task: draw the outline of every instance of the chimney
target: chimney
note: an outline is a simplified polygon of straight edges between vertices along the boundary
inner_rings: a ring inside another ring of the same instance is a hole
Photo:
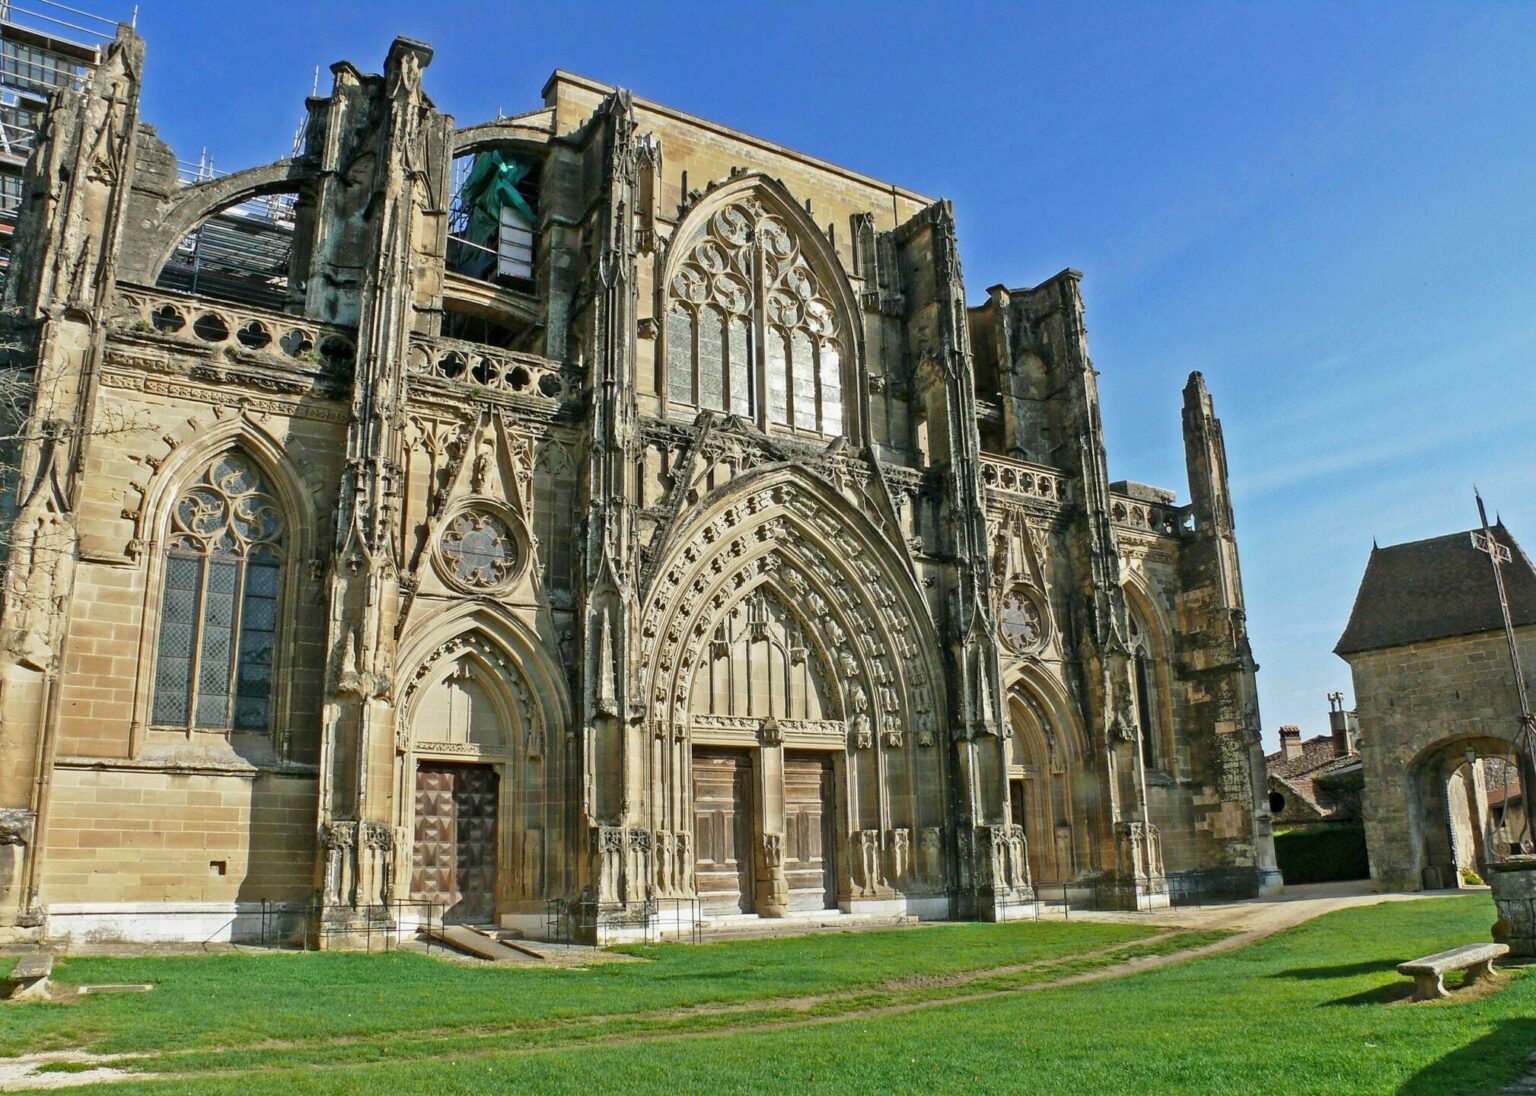
[[[1355,713],[1345,710],[1343,706],[1343,695],[1340,691],[1328,694],[1330,705],[1329,719],[1333,738],[1335,757],[1345,757],[1356,751],[1355,741],[1356,719]]]
[[[1285,725],[1280,727],[1279,732],[1281,747],[1281,752],[1285,760],[1291,760],[1301,756],[1303,752],[1300,727],[1294,725]]]

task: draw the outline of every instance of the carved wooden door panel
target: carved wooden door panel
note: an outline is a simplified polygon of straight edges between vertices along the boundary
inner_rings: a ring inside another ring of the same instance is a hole
[[[451,923],[488,923],[494,920],[495,909],[498,776],[491,766],[421,763],[417,770],[415,798],[415,824],[411,894],[414,901],[436,903],[436,915]]]
[[[696,753],[693,760],[695,871],[696,884],[704,914],[735,914],[752,912],[753,835],[752,816],[752,768],[750,756],[736,753]]]
[[[833,830],[835,818],[834,771],[831,757],[826,755],[790,755],[784,761],[785,811],[785,870],[789,891],[789,909],[794,910],[820,910],[836,908],[836,873]]]

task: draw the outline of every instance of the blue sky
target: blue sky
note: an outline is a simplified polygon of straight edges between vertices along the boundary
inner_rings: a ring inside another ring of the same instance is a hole
[[[186,160],[206,147],[225,170],[267,161],[288,152],[315,69],[344,58],[376,72],[394,35],[422,38],[437,47],[427,88],[463,124],[536,108],[542,82],[558,66],[957,203],[968,294],[979,303],[988,284],[1033,285],[1068,265],[1084,271],[1091,347],[1101,378],[1112,475],[1186,490],[1178,408],[1187,372],[1203,370],[1224,420],[1267,744],[1283,722],[1323,733],[1328,690],[1349,688],[1347,667],[1332,655],[1374,536],[1386,544],[1463,529],[1474,522],[1473,483],[1536,552],[1535,442],[1530,428],[1536,365],[1536,4],[1297,4],[703,5],[451,2],[279,5],[142,0],[138,26],[150,43],[144,115]]]

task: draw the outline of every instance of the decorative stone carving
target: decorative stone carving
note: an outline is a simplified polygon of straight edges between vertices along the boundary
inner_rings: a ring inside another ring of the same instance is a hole
[[[31,845],[36,818],[35,813],[28,809],[20,808],[0,808],[0,845]]]
[[[474,590],[491,590],[501,587],[517,571],[520,562],[517,545],[506,523],[496,515],[484,510],[468,509],[452,517],[441,534],[439,550],[443,559],[446,574],[459,585]]]
[[[1154,825],[1142,821],[1130,820],[1117,823],[1115,828],[1117,857],[1121,876],[1129,880],[1133,880],[1141,887],[1161,887],[1164,876],[1159,833]]]
[[[852,878],[855,891],[861,896],[872,896],[879,892],[884,883],[882,868],[882,835],[880,830],[853,831],[850,837],[852,852]]]
[[[685,708],[694,665],[707,656],[715,619],[740,597],[731,593],[766,575],[789,591],[788,603],[809,602],[813,593],[826,608],[826,616],[805,624],[806,633],[823,641],[810,652],[835,652],[839,678],[846,683],[871,677],[881,685],[877,715],[898,715],[909,706],[908,726],[918,733],[932,734],[936,721],[929,675],[921,671],[921,644],[911,617],[862,542],[848,533],[846,517],[830,511],[820,499],[793,483],[780,482],[746,495],[697,528],[688,542],[673,548],[651,587],[641,625],[641,642],[657,644],[651,691],[652,718],[662,725],[675,722]],[[817,532],[811,537],[784,520],[790,514]],[[911,670],[897,674],[897,653]]]
[[[944,887],[943,852],[943,829],[939,827],[925,827],[919,831],[919,847],[918,851],[919,869],[923,881],[929,891],[933,892],[942,891]]]
[[[900,888],[905,886],[913,869],[912,859],[911,832],[910,828],[894,828],[889,833],[886,880],[892,885]]]
[[[998,612],[998,628],[1000,636],[1013,651],[1023,654],[1038,650],[1045,637],[1043,617],[1038,604],[1032,595],[1019,587],[1015,587],[1001,599]]]

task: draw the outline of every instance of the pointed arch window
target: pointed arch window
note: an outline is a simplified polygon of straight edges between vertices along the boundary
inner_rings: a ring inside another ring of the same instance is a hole
[[[1137,616],[1134,612],[1129,615],[1131,644],[1133,687],[1135,694],[1138,731],[1143,763],[1146,768],[1156,768],[1158,762],[1153,697],[1153,675],[1150,669],[1146,635]]]
[[[702,239],[694,243],[671,279],[665,346],[665,390],[671,404],[725,412],[754,419],[761,425],[832,436],[844,433],[842,366],[845,354],[833,306],[790,228],[755,201],[745,200],[726,206],[711,217]]]
[[[173,509],[166,555],[151,717],[155,725],[212,730],[267,730],[271,719],[274,659],[285,554],[285,525],[280,505],[254,466],[237,453],[217,457],[177,500]]]

